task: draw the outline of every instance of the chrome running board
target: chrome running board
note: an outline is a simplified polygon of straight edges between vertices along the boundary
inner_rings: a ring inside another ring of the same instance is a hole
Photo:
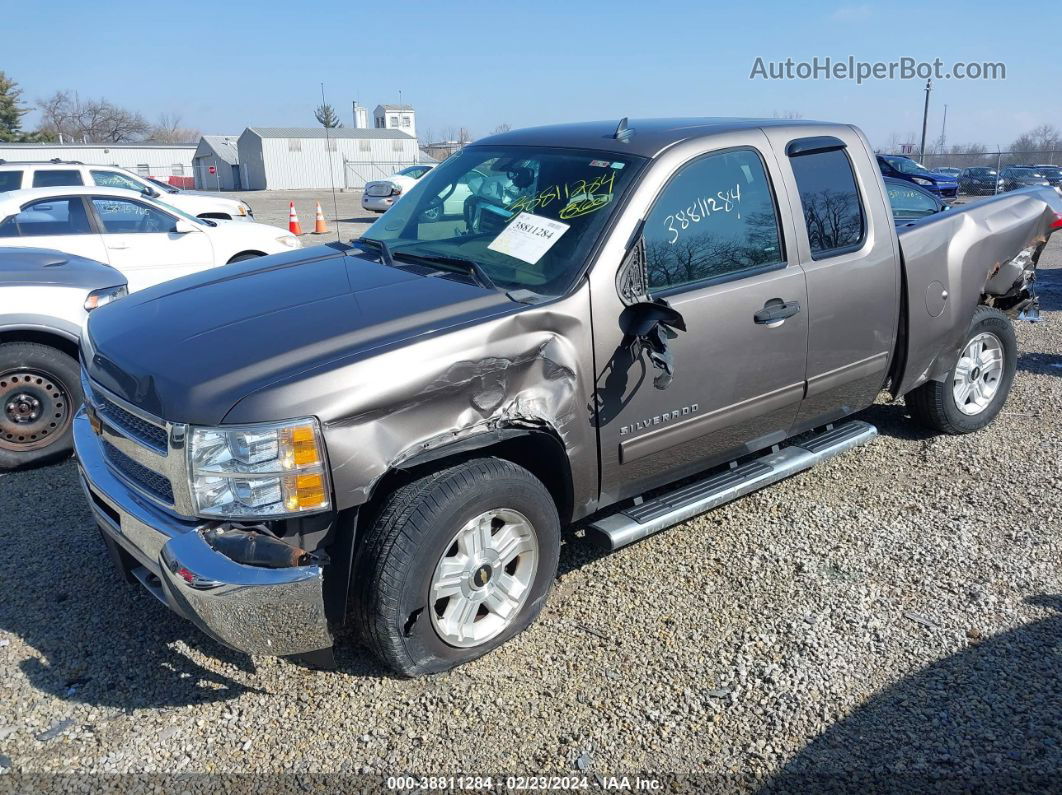
[[[862,421],[851,421],[822,431],[795,444],[768,452],[743,464],[731,464],[730,468],[596,520],[588,526],[588,532],[601,537],[610,549],[617,549],[790,476],[870,441],[877,435],[877,427]]]

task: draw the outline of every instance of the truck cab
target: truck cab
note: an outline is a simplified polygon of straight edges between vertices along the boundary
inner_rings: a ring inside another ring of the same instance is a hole
[[[1024,191],[927,218],[897,231],[874,155],[862,133],[850,125],[785,120],[625,119],[512,131],[477,142],[430,171],[358,240],[274,256],[150,289],[94,314],[82,344],[86,406],[75,422],[75,443],[87,497],[118,567],[178,613],[233,649],[329,661],[335,626],[353,620],[372,650],[396,671],[409,676],[445,670],[490,651],[528,626],[542,608],[556,573],[562,528],[579,528],[614,549],[872,440],[876,429],[854,416],[883,393],[907,397],[913,418],[947,434],[973,432],[996,417],[1014,377],[1016,346],[1008,315],[1035,306],[1033,271],[1046,237],[1062,224],[1062,202],[1055,191]],[[473,186],[462,202],[451,201],[459,186]]]

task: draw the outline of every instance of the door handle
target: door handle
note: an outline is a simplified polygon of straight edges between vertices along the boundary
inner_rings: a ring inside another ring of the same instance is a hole
[[[788,318],[798,313],[801,309],[799,301],[786,302],[779,299],[771,299],[763,307],[754,314],[755,323],[768,326],[772,328],[781,325]]]
[[[125,250],[131,247],[127,244],[123,243],[113,243],[106,246],[111,250]]]

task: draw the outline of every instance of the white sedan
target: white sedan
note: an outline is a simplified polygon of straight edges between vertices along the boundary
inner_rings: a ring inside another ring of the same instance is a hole
[[[54,249],[107,263],[127,277],[130,291],[142,289],[171,279],[237,261],[300,248],[299,239],[282,229],[258,223],[197,218],[164,203],[127,190],[96,187],[60,187],[19,190],[0,194],[0,245]]]
[[[363,209],[379,213],[385,212],[425,174],[432,169],[435,165],[417,165],[400,171],[385,180],[374,181],[366,184],[361,201]],[[443,192],[421,215],[422,221],[435,221],[444,218],[459,217],[463,215],[465,202],[468,197],[482,193],[488,178],[478,171],[474,170],[461,176],[459,181]]]

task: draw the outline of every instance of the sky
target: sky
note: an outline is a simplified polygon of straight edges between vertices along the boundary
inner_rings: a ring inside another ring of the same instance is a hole
[[[28,103],[65,88],[85,98],[106,98],[155,120],[161,113],[180,114],[183,125],[211,134],[239,134],[246,126],[312,126],[323,81],[328,99],[349,127],[353,99],[370,108],[401,99],[416,108],[418,134],[431,130],[437,140],[450,128],[466,127],[480,137],[504,122],[515,128],[564,121],[653,116],[769,116],[794,110],[805,118],[855,123],[864,129],[876,147],[920,134],[925,80],[750,80],[756,57],[771,61],[824,59],[874,61],[942,59],[947,71],[955,61],[1005,63],[1006,80],[940,80],[931,93],[928,140],[938,137],[947,103],[947,142],[1006,146],[1018,135],[1044,122],[1062,128],[1062,105],[1058,95],[1062,66],[1056,47],[1008,17],[1005,5],[978,1],[955,4],[942,2],[901,4],[760,2],[545,0],[504,3],[475,0],[448,3],[408,0],[282,2],[278,0],[197,4],[55,0],[45,5],[18,0],[1,0],[3,27],[0,68],[21,85]],[[32,129],[37,117],[30,113],[23,126]]]

